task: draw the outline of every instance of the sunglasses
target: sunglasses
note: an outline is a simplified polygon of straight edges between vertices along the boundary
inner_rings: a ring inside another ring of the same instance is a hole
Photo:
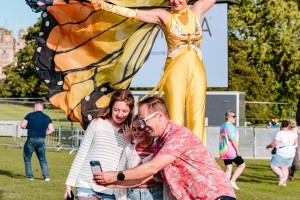
[[[235,118],[237,117],[235,116],[229,116]]]
[[[139,121],[140,125],[145,126],[147,126],[147,120],[151,119],[153,117],[160,112],[155,112],[151,114],[145,118],[139,119],[138,118],[138,123]]]

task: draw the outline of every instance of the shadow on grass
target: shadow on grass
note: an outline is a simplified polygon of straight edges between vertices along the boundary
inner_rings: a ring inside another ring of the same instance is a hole
[[[269,184],[273,185],[275,181],[276,183],[278,179],[275,175],[271,176],[264,176],[254,175],[244,174],[238,178],[239,183],[240,182],[251,183],[262,183]]]
[[[247,165],[247,160],[246,162],[246,166],[245,170],[242,174],[238,179],[239,182],[252,183],[261,183],[268,184],[272,185],[278,181],[278,179],[271,169],[268,161],[255,165],[251,164]],[[259,173],[263,171],[267,172],[263,174],[261,173]]]
[[[260,170],[266,170],[271,169],[269,163],[257,165],[247,165],[247,164],[246,162],[247,167],[246,165],[246,169],[251,170],[255,170],[253,171]]]
[[[12,178],[22,179],[26,178],[24,175],[11,173],[11,171],[5,170],[0,169],[0,175],[4,175]]]

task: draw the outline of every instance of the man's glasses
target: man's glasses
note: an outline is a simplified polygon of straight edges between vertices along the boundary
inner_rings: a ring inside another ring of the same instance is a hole
[[[146,126],[147,126],[147,120],[148,120],[153,117],[160,112],[155,112],[151,114],[145,118],[141,119],[140,119],[137,121],[141,124],[139,125]]]
[[[236,116],[232,116],[230,117],[236,118]]]

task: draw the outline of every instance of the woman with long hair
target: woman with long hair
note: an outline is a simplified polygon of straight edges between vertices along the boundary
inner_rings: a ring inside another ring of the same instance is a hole
[[[106,200],[111,199],[115,199],[112,189],[97,185],[93,181],[93,177],[90,165],[90,161],[100,161],[103,171],[116,170],[122,153],[126,145],[124,134],[122,128],[131,121],[134,104],[134,99],[132,94],[129,90],[121,89],[114,92],[107,107],[100,112],[99,117],[90,123],[86,131],[78,152],[72,164],[66,183],[66,187],[64,197],[71,196],[71,186],[76,187],[76,195],[78,200],[95,200],[102,199]],[[127,138],[128,142],[131,138]]]

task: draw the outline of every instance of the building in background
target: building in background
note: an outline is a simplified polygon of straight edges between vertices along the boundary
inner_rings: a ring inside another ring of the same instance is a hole
[[[8,65],[16,61],[16,53],[21,49],[25,47],[25,41],[23,38],[26,33],[27,32],[23,29],[19,30],[18,36],[17,40],[15,39],[13,34],[12,31],[2,27],[0,27],[0,80],[5,78],[5,76],[3,73],[3,68]]]

